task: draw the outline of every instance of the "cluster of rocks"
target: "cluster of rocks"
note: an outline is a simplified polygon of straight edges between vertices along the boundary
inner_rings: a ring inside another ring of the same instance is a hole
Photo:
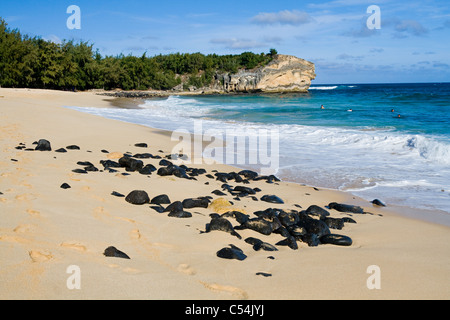
[[[354,243],[350,237],[332,232],[332,230],[342,230],[347,223],[356,223],[356,221],[348,216],[340,218],[332,218],[329,211],[317,205],[312,205],[308,209],[300,211],[296,210],[287,211],[275,208],[269,208],[263,211],[254,212],[252,217],[239,211],[230,211],[220,215],[216,213],[210,214],[211,220],[205,227],[204,234],[216,231],[226,232],[242,240],[239,230],[251,230],[264,236],[275,234],[281,235],[284,239],[273,245],[255,237],[246,238],[245,242],[253,246],[253,250],[277,251],[277,246],[286,246],[294,250],[298,250],[298,242],[302,242],[313,248],[321,244],[329,244],[341,246],[350,246]],[[168,213],[168,217],[185,218],[191,218],[192,214],[186,210],[197,208],[209,208],[212,199],[211,195],[193,199],[189,198],[182,201],[171,202],[167,195],[159,195],[151,200],[146,191],[136,190],[126,196],[126,201],[134,205],[153,204],[152,208],[161,213]],[[235,246],[224,248],[217,252],[217,256],[222,258],[243,260],[246,256],[243,251]],[[361,207],[345,204],[333,203],[328,204],[327,209],[353,214],[366,214]],[[229,190],[232,195],[238,192],[242,196],[252,195],[256,193],[255,189],[239,186]]]
[[[302,242],[311,247],[327,244],[342,246],[350,246],[354,243],[350,237],[335,233],[335,230],[341,230],[349,223],[357,222],[348,216],[340,218],[332,218],[329,210],[334,210],[338,212],[350,214],[367,214],[361,207],[333,202],[324,207],[313,205],[305,210],[285,210],[271,207],[261,211],[254,212],[252,216],[238,211],[229,211],[222,214],[210,213],[210,222],[206,224],[204,233],[220,231],[226,232],[242,241],[239,230],[252,230],[261,237],[277,234],[283,238],[273,245],[256,237],[248,237],[244,241],[256,251],[278,251],[277,247],[286,246],[294,250],[298,250],[298,243]],[[88,161],[80,161],[76,164],[81,167],[71,171],[81,174],[86,174],[90,172],[118,172],[118,169],[125,169],[125,175],[136,172],[143,175],[151,175],[155,173],[160,176],[173,176],[181,179],[196,180],[198,176],[203,175],[210,179],[222,183],[221,190],[216,189],[210,192],[214,195],[224,197],[229,196],[238,201],[247,197],[255,201],[262,201],[272,204],[284,204],[283,200],[275,195],[267,195],[257,196],[263,191],[259,188],[250,188],[251,181],[264,181],[270,185],[281,181],[275,176],[261,176],[256,172],[249,170],[243,170],[239,172],[219,172],[215,169],[209,174],[205,169],[191,168],[184,165],[174,165],[171,160],[185,155],[167,155],[163,157],[146,153],[131,154],[127,153],[117,161],[109,160],[100,160],[103,170],[98,169],[94,164]],[[210,195],[173,201],[165,193],[151,198],[145,190],[135,190],[125,195],[113,190],[112,195],[123,198],[132,205],[149,205],[152,209],[161,214],[167,213],[168,217],[185,219],[194,217],[189,209],[201,208],[208,209],[214,198]],[[243,260],[247,257],[243,250],[234,245],[218,250],[216,254],[219,258]],[[105,249],[104,256],[111,257],[130,259],[126,254],[113,247]],[[52,151],[51,145],[48,140],[42,139],[33,144],[37,144],[34,151]],[[159,169],[152,164],[144,164],[143,159],[159,159]],[[72,145],[54,152],[67,152],[67,150],[81,150],[78,146]],[[385,206],[382,202],[374,199],[373,204],[379,206]],[[27,150],[24,144],[20,144],[16,149]],[[148,148],[147,144],[135,144],[136,147]],[[64,183],[60,188],[71,189],[70,185]],[[234,186],[229,183],[240,183]],[[105,149],[102,153],[108,153]]]

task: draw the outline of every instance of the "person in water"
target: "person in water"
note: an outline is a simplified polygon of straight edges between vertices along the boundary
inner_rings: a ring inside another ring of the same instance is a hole
[[[325,109],[324,104],[323,106],[322,104],[321,109]]]

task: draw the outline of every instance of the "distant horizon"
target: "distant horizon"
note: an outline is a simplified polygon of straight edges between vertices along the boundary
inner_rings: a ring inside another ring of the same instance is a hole
[[[311,86],[322,86],[326,85],[329,86],[350,85],[382,85],[387,84],[385,85],[392,84],[406,84],[404,85],[411,84],[450,84],[450,81],[443,81],[445,82],[437,81],[431,81],[429,82],[376,82],[368,83],[370,82],[364,83],[349,82],[347,83],[312,83]]]
[[[325,84],[342,82],[369,83],[450,82],[450,8],[445,0],[411,1],[377,0],[324,0],[299,3],[293,0],[272,1],[256,0],[243,1],[230,0],[227,6],[204,0],[163,2],[136,0],[124,3],[118,0],[76,1],[42,1],[24,0],[20,1],[2,0],[0,4],[1,15],[12,29],[19,29],[22,33],[61,43],[62,39],[82,40],[92,44],[104,55],[114,56],[119,54],[140,56],[145,52],[150,55],[180,52],[188,53],[201,52],[205,55],[215,53],[220,55],[235,54],[248,51],[256,53],[267,52],[273,47],[283,54],[292,55],[315,63],[318,82]],[[78,17],[72,10],[73,5],[80,9]]]

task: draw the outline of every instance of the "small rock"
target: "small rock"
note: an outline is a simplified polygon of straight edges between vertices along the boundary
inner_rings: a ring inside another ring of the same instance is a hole
[[[104,254],[107,257],[113,257],[117,258],[130,259],[130,258],[128,255],[112,246],[105,249]]]
[[[386,205],[378,199],[376,199],[372,201],[372,205],[373,204],[377,206],[386,207]],[[443,189],[442,191],[444,191]]]
[[[284,201],[280,198],[278,196],[272,195],[266,195],[262,197],[261,200],[269,203],[284,204]]]
[[[268,277],[272,277],[272,274],[263,272],[259,272],[255,274],[258,276]]]
[[[192,214],[188,212],[184,211],[172,211],[174,212],[170,212],[168,216],[170,217],[177,218],[191,218],[192,216]]]
[[[111,195],[116,197],[125,198],[125,195],[122,194],[115,191],[114,190],[111,194]]]
[[[148,145],[145,143],[138,143],[134,145],[136,146],[134,147],[147,148],[148,148]]]
[[[61,185],[60,188],[65,189],[70,189],[71,187],[69,184],[65,183]]]

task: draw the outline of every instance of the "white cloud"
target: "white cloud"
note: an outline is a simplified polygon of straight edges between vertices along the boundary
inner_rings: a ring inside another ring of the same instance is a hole
[[[293,10],[291,11],[287,10],[274,13],[260,13],[251,19],[251,22],[256,24],[265,25],[281,24],[284,25],[299,25],[308,23],[312,21],[311,16],[307,13],[303,11]]]
[[[57,44],[61,44],[62,42],[62,40],[57,36],[53,34],[49,35],[45,37],[42,38],[46,41],[49,41],[54,43]]]
[[[227,48],[237,50],[248,50],[248,49],[264,47],[267,46],[263,43],[255,40],[246,39],[230,38],[222,38],[220,39],[212,39],[210,42],[214,44],[224,45]]]
[[[399,21],[395,26],[396,31],[404,33],[404,32],[409,33],[416,36],[420,36],[424,35],[428,33],[428,30],[424,27],[423,27],[421,23],[415,20],[401,20],[403,21]]]

